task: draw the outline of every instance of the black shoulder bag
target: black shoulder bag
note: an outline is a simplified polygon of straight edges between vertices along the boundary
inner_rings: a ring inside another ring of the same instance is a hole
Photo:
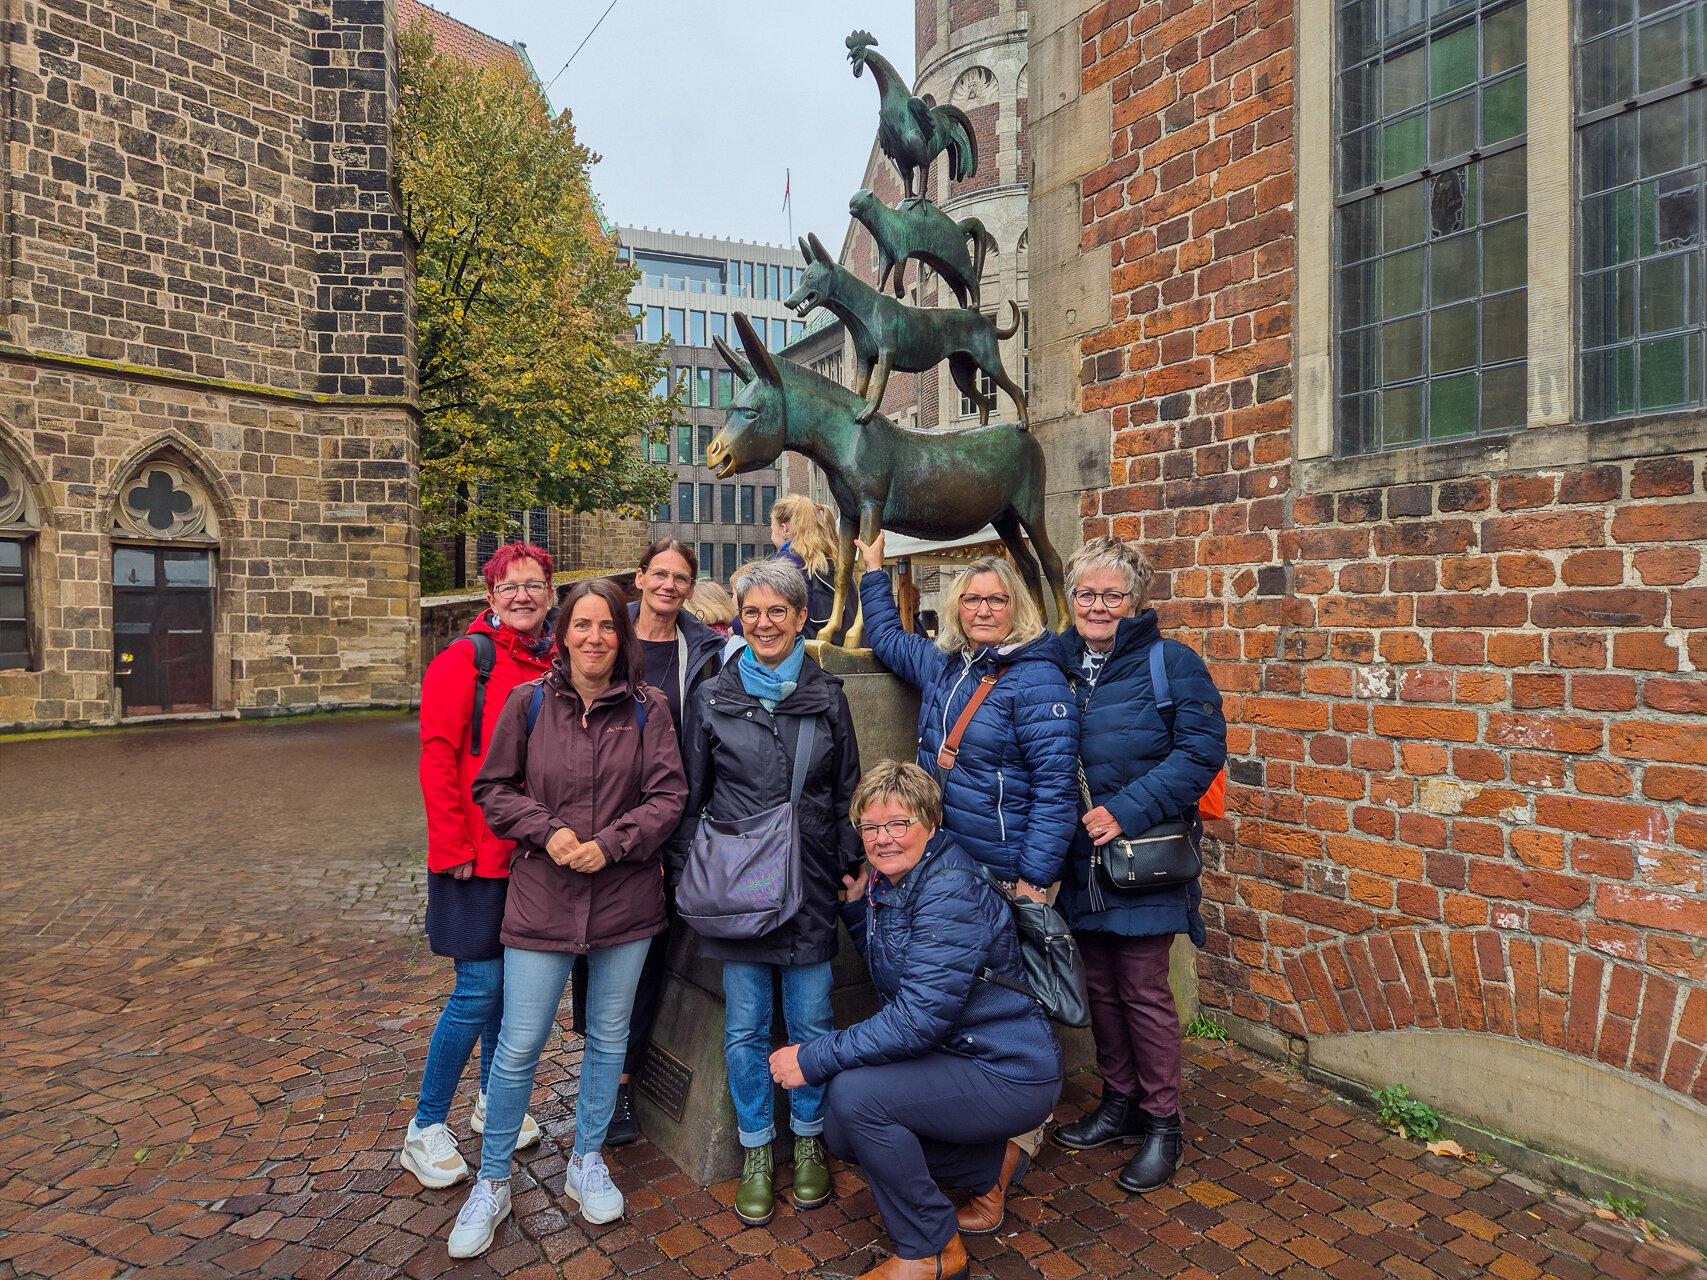
[[[1105,891],[1130,894],[1176,887],[1199,879],[1203,866],[1195,821],[1187,817],[1164,821],[1133,837],[1118,837],[1092,850],[1089,889],[1092,911],[1106,909]],[[1160,640],[1148,649],[1149,668],[1157,707],[1172,740],[1174,707],[1164,665]],[[1087,811],[1095,807],[1081,760],[1078,769],[1080,792]]]

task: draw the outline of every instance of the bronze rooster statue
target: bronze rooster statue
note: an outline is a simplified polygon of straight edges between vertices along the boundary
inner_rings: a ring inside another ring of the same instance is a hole
[[[945,149],[949,154],[949,176],[954,182],[971,178],[977,171],[977,143],[972,123],[964,111],[952,105],[937,106],[931,96],[914,97],[892,64],[872,50],[878,41],[867,31],[854,31],[845,42],[856,79],[869,64],[880,91],[879,145],[901,174],[907,199],[915,198],[914,171],[927,170],[932,160]]]

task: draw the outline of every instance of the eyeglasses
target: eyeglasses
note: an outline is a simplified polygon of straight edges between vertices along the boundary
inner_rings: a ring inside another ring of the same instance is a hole
[[[739,616],[744,625],[755,625],[762,617],[774,624],[780,624],[786,622],[794,611],[788,606],[781,605],[769,607],[762,611],[756,607],[748,607],[740,610]]]
[[[876,841],[879,831],[887,834],[892,841],[899,842],[906,838],[912,826],[919,823],[919,819],[898,819],[879,824],[855,824],[856,829],[862,840],[868,843]]]
[[[508,582],[499,584],[493,588],[494,594],[503,599],[512,599],[520,592],[524,591],[531,595],[542,596],[550,592],[551,584],[538,580],[519,583]]]
[[[647,577],[649,581],[657,584],[672,583],[680,589],[686,589],[692,585],[693,579],[683,574],[674,574],[661,570],[648,571]]]
[[[1072,594],[1073,601],[1082,607],[1089,608],[1100,600],[1110,610],[1118,609],[1132,596],[1131,592],[1110,590],[1101,592],[1088,589],[1077,589]]]
[[[962,609],[975,613],[987,605],[992,612],[1001,612],[1007,609],[1011,602],[1010,597],[1005,594],[978,595],[969,594],[961,596],[960,605]]]

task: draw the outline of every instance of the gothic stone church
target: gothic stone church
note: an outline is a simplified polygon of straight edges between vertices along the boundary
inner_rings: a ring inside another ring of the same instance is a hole
[[[102,724],[166,714],[272,714],[323,706],[408,705],[418,663],[411,268],[390,185],[390,123],[396,102],[394,5],[383,0],[310,0],[230,6],[186,0],[108,8],[49,1],[20,7],[5,33],[10,80],[4,198],[11,234],[0,243],[5,332],[0,334],[0,730]]]

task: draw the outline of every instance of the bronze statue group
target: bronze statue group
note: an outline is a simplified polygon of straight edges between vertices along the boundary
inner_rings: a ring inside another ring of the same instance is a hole
[[[791,1204],[808,1211],[833,1196],[832,1158],[858,1167],[881,1212],[894,1254],[867,1274],[880,1280],[949,1280],[969,1268],[962,1236],[994,1233],[1043,1139],[1073,1152],[1118,1143],[1134,1148],[1116,1179],[1130,1193],[1165,1185],[1182,1157],[1181,1028],[1167,979],[1171,942],[1181,932],[1201,946],[1199,839],[1226,757],[1221,698],[1196,652],[1160,634],[1143,551],[1111,537],[1092,539],[1063,568],[1043,528],[1044,456],[1028,428],[1024,392],[1002,369],[996,324],[976,309],[989,236],[974,218],[955,223],[914,189],[941,152],[956,180],[977,171],[976,135],[964,112],[911,95],[866,32],[846,40],[855,75],[870,67],[881,91],[879,143],[900,174],[907,198],[894,210],[862,190],[850,209],[880,245],[880,287],[862,284],[810,236],[794,308],[831,308],[851,333],[860,371],[851,391],[766,350],[744,315],[734,317],[744,354],[717,344],[744,384],[707,456],[723,476],[767,465],[789,448],[822,466],[840,515],[834,539],[811,503],[790,498],[772,516],[773,555],[734,577],[735,639],[711,629],[689,609],[700,571],[692,546],[666,538],[650,546],[634,574],[635,601],[611,579],[575,582],[554,606],[551,557],[537,546],[505,546],[484,566],[488,609],[429,666],[423,690],[421,782],[429,820],[427,932],[433,951],[454,961],[456,985],[435,1028],[400,1161],[427,1188],[473,1180],[447,1240],[453,1258],[483,1254],[510,1211],[513,1152],[543,1138],[528,1101],[566,989],[584,1045],[564,1194],[591,1224],[625,1213],[602,1150],[640,1137],[629,1094],[658,1015],[671,932],[691,934],[702,958],[722,964],[728,1085],[743,1163],[733,1208],[744,1223],[764,1225],[776,1211],[777,1086],[787,1091]],[[843,685],[806,648],[840,634],[921,691],[916,760],[863,762]],[[904,626],[883,567],[885,529],[923,538],[963,538],[990,524],[1007,551],[971,562],[946,591],[934,639]],[[903,430],[879,413],[888,374],[943,362],[980,409],[981,425],[962,431]],[[1067,987],[1094,1034],[1102,1096],[1091,1114],[1049,1130],[1064,1076],[1058,987]],[[836,1027],[830,966],[845,935],[859,952],[881,1005],[869,1018]],[[881,292],[915,257],[942,274],[960,307],[907,308]],[[472,1172],[447,1121],[477,1044],[480,1086],[468,1124],[481,1143]],[[991,425],[980,373],[1015,400],[1020,422]],[[773,1050],[774,991],[780,987],[785,1044]],[[865,563],[846,633],[856,556]],[[1058,908],[1077,946],[1063,947]]]

